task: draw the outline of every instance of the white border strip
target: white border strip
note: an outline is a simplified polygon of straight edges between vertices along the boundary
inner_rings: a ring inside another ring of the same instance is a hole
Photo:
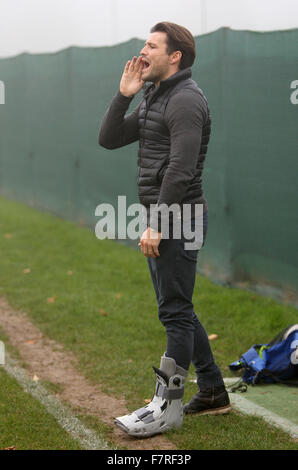
[[[298,438],[298,425],[297,425],[289,420],[280,416],[273,412],[268,410],[260,405],[256,404],[244,397],[242,393],[229,393],[230,400],[233,406],[241,412],[251,415],[259,416],[261,417],[270,424],[283,430],[288,433],[294,438]],[[233,385],[238,378],[225,378],[224,381],[227,387]]]
[[[9,375],[15,378],[22,387],[25,392],[29,393],[45,407],[48,413],[52,415],[56,419],[60,426],[73,436],[80,444],[84,448],[88,450],[106,450],[110,449],[107,443],[94,432],[83,425],[78,418],[74,416],[72,412],[55,397],[49,394],[49,392],[38,382],[34,382],[28,375],[27,371],[19,366],[16,360],[12,359],[6,351],[5,358],[6,364],[2,366]]]
[[[246,414],[260,416],[265,420],[272,425],[280,428],[291,435],[294,438],[298,438],[298,426],[290,421],[270,411],[263,407],[252,402],[240,395],[236,392],[237,393],[229,393],[230,400],[233,406],[241,412]]]
[[[235,409],[241,412],[249,415],[253,415],[261,417],[270,424],[283,430],[288,433],[294,438],[298,438],[298,425],[285,418],[284,418],[265,408],[250,401],[244,397],[242,393],[238,392],[233,393],[229,392],[229,396],[231,403]],[[237,381],[237,377],[235,378],[224,378],[224,382],[227,387],[231,386]],[[189,381],[195,383],[196,383],[196,378]]]

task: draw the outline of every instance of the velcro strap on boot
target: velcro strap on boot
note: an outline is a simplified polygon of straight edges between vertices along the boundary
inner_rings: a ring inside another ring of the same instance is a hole
[[[148,410],[146,407],[142,407],[134,412],[140,420],[141,420],[146,424],[147,424],[154,421],[153,415],[153,411],[152,410]]]
[[[157,396],[161,397],[162,399],[171,400],[182,399],[184,394],[184,387],[182,387],[178,389],[170,389],[159,384],[157,394]]]
[[[152,413],[152,410],[149,410],[145,407],[143,407],[133,412],[138,416],[139,419],[143,419],[144,418],[148,415]]]

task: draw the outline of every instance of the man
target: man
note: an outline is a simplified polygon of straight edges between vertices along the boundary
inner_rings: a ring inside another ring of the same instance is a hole
[[[191,208],[191,228],[196,226],[196,206],[203,205],[204,227],[204,239],[207,231],[207,203],[202,191],[201,178],[210,132],[210,120],[207,102],[201,90],[191,78],[191,67],[195,58],[195,44],[192,34],[184,27],[171,23],[163,22],[155,25],[138,58],[134,57],[127,62],[120,83],[120,90],[114,98],[102,121],[99,136],[99,144],[109,149],[114,149],[139,140],[138,164],[139,168],[138,187],[140,203],[147,209],[147,228],[142,235],[139,246],[147,259],[158,304],[159,319],[165,327],[167,336],[167,347],[158,369],[154,368],[157,382],[155,394],[150,404],[132,413],[116,419],[115,423],[124,431],[131,435],[140,437],[151,436],[182,425],[183,413],[227,413],[230,409],[230,403],[219,369],[214,362],[207,335],[193,310],[192,298],[195,281],[198,249],[186,250],[184,234],[179,238],[173,236],[174,221],[172,217],[168,237],[163,237],[163,215],[160,208],[178,204],[183,215],[183,206],[188,203]],[[196,369],[199,391],[183,409],[182,400],[187,373],[192,360]],[[138,107],[131,114],[125,115],[132,98],[144,87],[144,97]]]

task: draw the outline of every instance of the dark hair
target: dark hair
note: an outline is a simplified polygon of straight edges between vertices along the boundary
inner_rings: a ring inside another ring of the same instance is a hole
[[[196,55],[194,38],[190,31],[183,27],[174,23],[168,22],[160,22],[151,28],[151,33],[158,32],[165,32],[167,35],[167,52],[170,56],[170,54],[175,51],[181,51],[182,55],[179,65],[180,70],[184,69],[193,65]]]

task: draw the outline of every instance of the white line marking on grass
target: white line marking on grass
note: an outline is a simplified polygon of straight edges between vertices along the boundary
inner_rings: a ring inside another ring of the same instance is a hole
[[[280,416],[269,410],[246,399],[243,395],[236,392],[232,394],[230,391],[229,395],[230,401],[234,408],[241,412],[246,414],[253,415],[261,417],[270,424],[283,430],[288,433],[294,438],[298,438],[298,425],[297,425],[289,420]],[[237,378],[224,378],[224,382],[227,387],[233,385],[237,380]],[[191,379],[189,382],[196,383],[196,379]]]
[[[294,438],[298,438],[298,425],[297,425],[289,420],[280,416],[273,412],[268,410],[265,408],[250,401],[246,398],[240,393],[234,392],[236,393],[229,393],[229,397],[231,402],[234,407],[245,414],[261,416],[265,420],[272,425],[273,425],[282,429],[288,433]],[[231,385],[235,383],[235,378],[227,378],[223,380],[227,386]]]
[[[233,406],[241,412],[251,415],[255,415],[260,416],[269,423],[284,430],[285,431],[295,438],[298,438],[298,426],[290,421],[261,406],[251,402],[247,399],[240,395],[236,393],[229,393],[230,400]]]
[[[60,426],[73,436],[79,442],[82,447],[88,450],[105,450],[110,449],[107,443],[94,432],[83,425],[78,418],[74,416],[70,409],[65,406],[55,397],[49,394],[49,392],[39,383],[32,380],[28,375],[27,371],[19,366],[16,360],[12,359],[6,351],[6,364],[2,366],[8,374],[15,378],[25,391],[29,393],[43,405],[49,414],[50,414],[56,419]]]

